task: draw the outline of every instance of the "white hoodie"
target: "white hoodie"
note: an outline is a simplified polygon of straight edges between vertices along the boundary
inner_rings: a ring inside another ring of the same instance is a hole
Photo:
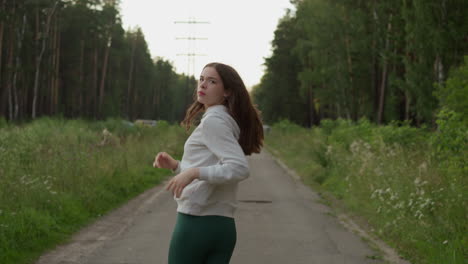
[[[175,198],[178,204],[177,211],[182,213],[201,216],[204,215],[216,215],[229,217],[233,217],[236,207],[236,200],[237,186],[239,182],[249,177],[249,169],[247,160],[241,147],[238,142],[240,131],[239,127],[224,105],[215,105],[207,108],[198,127],[193,132],[185,143],[183,157],[177,169],[173,171],[177,174],[189,168],[199,168],[200,173],[199,180],[195,180],[184,188],[180,198]]]

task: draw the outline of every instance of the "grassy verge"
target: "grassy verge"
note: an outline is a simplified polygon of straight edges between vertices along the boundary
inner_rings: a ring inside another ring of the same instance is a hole
[[[266,139],[267,146],[291,168],[295,169],[305,182],[324,192],[331,193],[345,207],[347,212],[365,219],[374,233],[395,248],[406,258],[415,264],[431,264],[435,263],[454,264],[466,263],[468,243],[467,234],[467,167],[464,159],[467,155],[466,129],[458,128],[441,130],[437,133],[404,125],[375,126],[364,119],[355,124],[345,120],[331,121],[325,120],[320,128],[306,129],[284,121],[273,126]],[[451,128],[447,124],[440,128]],[[458,140],[456,144],[450,144],[454,140]]]
[[[120,120],[111,120],[100,122],[89,122],[78,120],[63,120],[44,118],[20,127],[7,126],[4,122],[0,127],[0,263],[7,264],[31,263],[45,250],[65,240],[74,232],[96,218],[163,180],[171,172],[153,169],[152,164],[156,152],[165,151],[179,157],[182,153],[183,142],[187,135],[181,128],[162,122],[155,128],[131,126]]]

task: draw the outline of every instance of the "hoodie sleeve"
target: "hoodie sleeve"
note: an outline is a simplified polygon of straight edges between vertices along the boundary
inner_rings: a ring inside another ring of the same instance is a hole
[[[203,141],[209,150],[220,160],[220,164],[198,168],[200,172],[199,178],[213,184],[223,184],[237,182],[241,181],[249,177],[249,168],[247,160],[242,149],[233,133],[233,128],[230,127],[227,121],[223,120],[221,117],[213,115],[206,118],[203,123],[202,130],[202,137]]]

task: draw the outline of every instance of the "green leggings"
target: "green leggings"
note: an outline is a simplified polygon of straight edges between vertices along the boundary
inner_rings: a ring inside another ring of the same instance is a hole
[[[169,251],[169,264],[228,264],[232,255],[236,242],[236,231],[235,222],[233,218],[221,216],[195,216],[179,213],[178,212],[176,225],[173,233]]]

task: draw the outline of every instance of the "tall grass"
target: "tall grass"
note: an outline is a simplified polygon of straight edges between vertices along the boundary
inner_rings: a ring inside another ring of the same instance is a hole
[[[467,156],[467,133],[466,129],[449,125],[453,120],[446,118],[446,125],[441,124],[439,132],[431,132],[423,128],[416,128],[403,124],[393,124],[385,126],[377,126],[365,120],[354,123],[345,120],[331,121],[325,120],[319,128],[306,129],[285,121],[275,124],[266,139],[268,147],[301,175],[304,181],[337,197],[350,213],[364,217],[368,222],[375,233],[394,247],[414,264],[431,264],[435,263],[454,264],[466,263],[468,243],[467,233],[467,168],[465,160]],[[452,140],[457,140],[458,144],[451,145]]]
[[[160,122],[156,128],[130,126],[119,120],[109,120],[101,122],[88,122],[80,120],[67,120],[43,118],[20,127],[8,126],[4,121],[0,130],[0,263],[30,263],[46,249],[64,240],[71,234],[100,215],[158,183],[168,175],[170,171],[163,171],[152,168],[152,164],[155,154],[163,150],[180,157],[185,136],[183,129]]]

